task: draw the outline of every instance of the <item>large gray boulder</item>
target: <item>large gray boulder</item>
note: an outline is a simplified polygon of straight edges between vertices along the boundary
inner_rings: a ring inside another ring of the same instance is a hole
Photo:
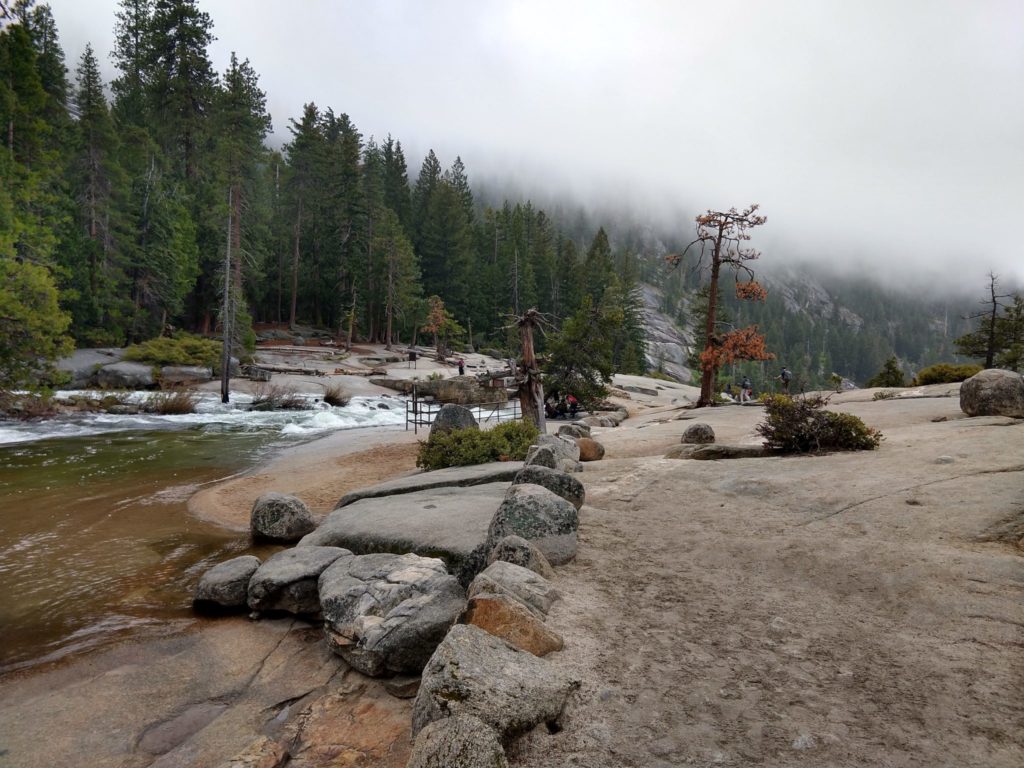
[[[489,547],[485,547],[494,509],[500,504],[508,488],[508,483],[492,483],[464,488],[436,488],[392,497],[366,498],[332,511],[316,530],[304,537],[298,547],[311,545],[344,547],[358,554],[385,552],[397,554],[413,553],[428,557],[439,557],[444,560],[450,572],[466,585],[484,565]]]
[[[421,730],[416,739],[406,768],[508,768],[508,762],[496,731],[473,715],[459,715],[435,721]]]
[[[565,436],[543,434],[538,436],[536,443],[538,446],[551,448],[559,458],[574,462],[579,460],[579,447],[573,438]]]
[[[298,498],[292,495],[268,491],[257,498],[251,511],[250,529],[253,538],[289,543],[294,543],[317,528],[309,508]]]
[[[220,608],[242,608],[246,606],[248,583],[261,564],[257,556],[245,555],[225,561],[214,566],[201,576],[194,595],[194,605],[199,609]]]
[[[283,611],[294,614],[320,615],[318,580],[321,573],[336,560],[352,553],[348,550],[336,547],[314,547],[310,546],[285,550],[270,557],[253,575],[248,584],[247,603],[253,611]]]
[[[532,446],[528,450],[524,462],[524,466],[535,466],[556,469],[559,465],[559,459],[555,452],[550,447]]]
[[[461,429],[479,429],[477,422],[470,410],[464,406],[451,403],[447,403],[440,408],[433,421],[429,433],[431,437],[438,433]]]
[[[149,365],[135,362],[119,362],[103,366],[97,371],[96,378],[98,386],[107,389],[144,389],[154,386],[153,368]]]
[[[522,466],[522,462],[506,461],[467,466],[451,467],[417,474],[383,482],[376,485],[357,489],[346,494],[336,503],[335,508],[343,507],[362,499],[392,496],[445,487],[465,487],[511,481]]]
[[[960,389],[960,407],[968,416],[999,415],[1024,419],[1024,378],[1021,374],[999,369],[986,369],[963,382]]]
[[[572,438],[578,438],[591,437],[591,431],[590,426],[576,422],[575,423],[560,425],[556,433],[561,436],[566,436]]]
[[[449,575],[441,560],[414,555],[372,554],[339,558],[323,572],[319,579],[319,594],[328,646],[358,671],[371,676],[390,674],[419,673],[466,605],[465,591],[454,576]]]
[[[498,732],[500,739],[507,739],[543,723],[556,723],[571,692],[578,686],[578,682],[552,665],[474,626],[456,624],[435,651],[424,671],[421,685],[413,706],[413,733],[417,734],[431,723],[444,718],[465,715],[475,716]]]
[[[98,348],[94,349],[79,349],[72,353],[69,357],[60,359],[55,364],[55,368],[70,375],[70,381],[65,385],[71,389],[81,389],[96,386],[98,370],[104,366],[120,361],[124,354],[124,350],[117,348]]]
[[[510,535],[501,539],[489,553],[487,564],[491,564],[498,561],[508,562],[528,569],[546,578],[551,578],[554,574],[553,569],[542,552],[535,546],[520,536]]]
[[[517,473],[512,481],[512,485],[532,484],[544,487],[571,503],[578,509],[583,505],[585,498],[585,489],[581,482],[568,473],[553,468],[537,465],[526,466]]]
[[[471,598],[485,594],[504,595],[516,600],[541,619],[546,617],[551,607],[560,597],[559,592],[547,579],[527,568],[503,561],[496,561],[475,577],[466,594]]]
[[[686,428],[681,438],[681,443],[686,444],[710,444],[715,442],[715,434],[713,428],[709,425],[705,423],[694,423]]]
[[[510,486],[492,519],[488,531],[486,548],[488,552],[505,536],[518,535],[536,545],[552,565],[560,565],[574,559],[577,549],[578,514],[576,506],[544,487],[532,484],[522,484]]]
[[[180,386],[206,382],[211,380],[213,376],[212,368],[201,366],[163,366],[160,371],[160,377],[161,385],[165,387],[172,386]]]

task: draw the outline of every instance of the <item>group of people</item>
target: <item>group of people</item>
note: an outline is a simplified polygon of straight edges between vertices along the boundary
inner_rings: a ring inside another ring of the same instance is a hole
[[[579,400],[570,393],[564,397],[560,397],[555,393],[551,393],[544,400],[546,418],[555,419],[567,417],[571,418],[575,416],[580,408]]]
[[[738,395],[740,404],[744,404],[753,400],[753,388],[749,376],[744,376],[740,385]],[[790,392],[790,386],[792,379],[792,373],[787,367],[783,366],[779,375],[775,377],[775,380],[780,382],[780,387],[782,392],[788,395]],[[726,387],[725,393],[731,397],[733,396],[732,384],[730,382]]]

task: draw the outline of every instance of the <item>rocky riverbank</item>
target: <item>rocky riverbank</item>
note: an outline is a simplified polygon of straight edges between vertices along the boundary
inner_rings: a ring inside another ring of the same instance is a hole
[[[717,445],[754,446],[761,409],[735,406],[690,412],[687,389],[646,380],[627,402],[632,417],[617,427],[592,426],[592,436],[606,449],[603,460],[581,465],[586,498],[579,510],[578,557],[546,575],[561,598],[548,604],[544,625],[564,646],[543,656],[555,679],[570,682],[558,724],[511,738],[523,728],[480,712],[451,712],[448,736],[487,749],[498,729],[512,766],[898,764],[1018,766],[1024,759],[1019,696],[1024,554],[1019,492],[1024,471],[1024,420],[1005,416],[966,416],[954,385],[874,401],[872,390],[836,395],[831,406],[853,413],[886,434],[879,451],[809,457],[763,457],[701,462],[666,458],[698,416],[714,430]],[[0,683],[0,726],[7,765],[217,765],[242,753],[232,766],[306,764],[405,765],[412,751],[410,724],[419,723],[421,739],[432,742],[430,691],[444,691],[440,701],[459,700],[445,676],[455,662],[473,669],[481,642],[468,627],[427,664],[432,682],[415,706],[388,693],[384,684],[358,675],[327,649],[322,634],[300,619],[248,621],[229,618],[198,622],[195,631],[160,641],[120,647],[63,668]],[[499,608],[481,596],[476,611],[494,616]],[[389,684],[394,692],[412,693],[401,677]]]

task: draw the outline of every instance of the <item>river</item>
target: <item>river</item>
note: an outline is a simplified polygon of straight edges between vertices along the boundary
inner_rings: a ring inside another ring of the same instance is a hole
[[[404,424],[404,407],[399,397],[356,397],[343,409],[317,403],[307,411],[249,412],[244,396],[226,407],[207,395],[193,414],[178,416],[75,415],[36,422],[0,422],[0,622],[0,674],[54,660],[130,636],[165,633],[170,628],[192,621],[189,587],[213,563],[247,550],[264,555],[273,549],[254,550],[248,537],[195,519],[186,509],[187,499],[201,487],[248,470],[280,450],[342,429]]]

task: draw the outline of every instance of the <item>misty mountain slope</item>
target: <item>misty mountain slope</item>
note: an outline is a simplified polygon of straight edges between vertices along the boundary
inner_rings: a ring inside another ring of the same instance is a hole
[[[799,266],[757,263],[757,277],[769,291],[766,302],[740,302],[734,297],[731,278],[721,280],[720,328],[741,327],[755,323],[766,336],[768,349],[776,356],[774,362],[739,364],[730,371],[731,376],[750,375],[759,389],[765,387],[779,365],[788,365],[807,388],[826,387],[833,372],[862,385],[879,371],[890,356],[896,356],[909,382],[919,369],[938,362],[968,362],[956,354],[954,340],[970,330],[973,324],[964,317],[975,309],[970,300],[929,296],[909,285],[883,285],[865,278],[830,275]],[[671,287],[671,277],[657,285],[643,284],[649,366],[677,378],[690,376],[686,358],[696,338],[692,310],[699,285],[696,277],[688,275],[683,288]]]
[[[661,311],[664,300],[664,292],[658,287],[645,283],[641,288],[644,306],[645,354],[647,366],[652,370],[660,371],[683,383],[689,383],[692,378],[691,369],[686,365],[693,341],[693,335],[688,331],[680,328],[672,318]]]

